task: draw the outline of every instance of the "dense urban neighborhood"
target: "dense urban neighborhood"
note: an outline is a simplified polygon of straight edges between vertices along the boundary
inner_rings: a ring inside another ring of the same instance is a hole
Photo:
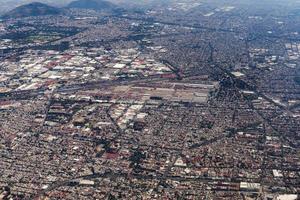
[[[25,4],[2,14],[0,22],[0,200],[110,199],[152,199],[255,200],[298,200],[300,196],[300,2],[289,0],[178,0],[139,2],[127,1],[78,0],[62,6],[40,3]]]

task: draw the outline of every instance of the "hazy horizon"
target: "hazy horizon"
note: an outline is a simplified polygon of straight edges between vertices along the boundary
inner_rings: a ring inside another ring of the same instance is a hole
[[[33,2],[38,2],[45,3],[51,5],[60,7],[65,5],[76,0],[23,0],[0,0],[3,3],[0,7],[0,12],[4,12],[12,9],[18,6]],[[261,3],[259,4],[270,3],[275,4],[277,3],[289,5],[296,4],[300,4],[300,0],[250,0],[252,1],[246,0],[195,0],[191,2],[195,2],[212,3],[210,4],[219,3],[241,4],[247,3],[248,4],[254,4]],[[186,0],[105,0],[108,1],[125,6],[128,5],[134,5],[138,6],[144,4],[158,4],[163,2],[165,3],[169,3],[186,2]]]

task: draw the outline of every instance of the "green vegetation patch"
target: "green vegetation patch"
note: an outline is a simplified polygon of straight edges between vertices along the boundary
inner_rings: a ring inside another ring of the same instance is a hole
[[[299,85],[300,85],[300,76],[296,76],[294,79],[295,82]]]

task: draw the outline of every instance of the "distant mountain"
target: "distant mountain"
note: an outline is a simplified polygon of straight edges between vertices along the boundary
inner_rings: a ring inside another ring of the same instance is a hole
[[[57,15],[61,13],[61,10],[58,8],[50,6],[49,5],[37,2],[33,2],[35,3],[32,3],[20,6],[8,12],[1,17],[6,19],[11,18],[18,18],[34,16],[51,15]]]
[[[112,10],[116,9],[116,5],[111,3],[107,1],[101,0],[77,0],[72,2],[66,7],[71,8],[85,9],[102,10]]]

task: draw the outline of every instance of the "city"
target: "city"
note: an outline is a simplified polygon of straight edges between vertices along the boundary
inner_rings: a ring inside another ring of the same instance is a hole
[[[175,0],[140,2],[129,0],[116,0],[108,2],[100,0],[80,0],[59,5],[48,3],[30,3],[4,10],[0,23],[0,200],[39,199],[140,199],[267,200],[296,200],[300,198],[300,3],[293,0],[260,1],[256,0]]]

